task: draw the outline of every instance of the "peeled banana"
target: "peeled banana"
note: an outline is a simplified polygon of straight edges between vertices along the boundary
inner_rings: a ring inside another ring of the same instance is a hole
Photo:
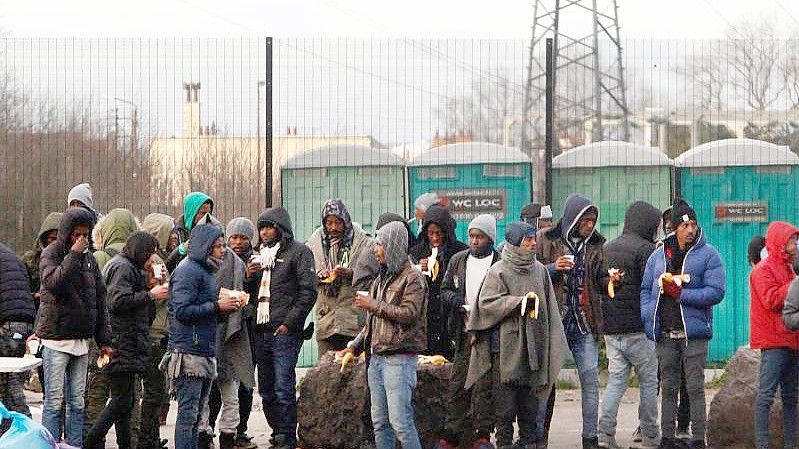
[[[349,351],[347,351],[341,359],[341,364],[340,373],[343,373],[346,367],[354,357],[354,356],[353,352]]]
[[[440,355],[426,356],[422,355],[418,357],[418,365],[432,364],[433,365],[443,365],[449,362],[444,356]]]

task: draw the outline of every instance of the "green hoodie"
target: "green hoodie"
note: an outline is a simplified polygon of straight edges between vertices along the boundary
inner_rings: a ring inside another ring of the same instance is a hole
[[[191,231],[193,224],[193,220],[203,204],[210,201],[211,205],[211,209],[213,212],[213,200],[206,194],[202,192],[190,192],[185,198],[183,203],[184,205],[184,226],[187,231]]]
[[[94,256],[101,271],[106,263],[115,255],[121,252],[124,247],[128,237],[139,230],[139,225],[134,215],[127,209],[118,208],[111,211],[100,219],[93,232],[94,241],[100,250],[94,252]]]

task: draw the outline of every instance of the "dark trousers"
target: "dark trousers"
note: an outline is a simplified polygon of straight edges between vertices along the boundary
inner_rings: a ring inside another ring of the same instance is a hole
[[[496,425],[496,439],[497,447],[511,446],[513,442],[514,429],[513,424],[517,422],[519,430],[519,439],[517,443],[521,446],[536,443],[536,420],[538,409],[538,402],[534,393],[529,387],[502,385],[499,368],[499,353],[492,354],[492,362],[494,378],[494,397]]]
[[[105,437],[112,425],[116,425],[116,434],[117,444],[120,449],[128,449],[132,447],[130,425],[133,408],[136,374],[131,372],[117,372],[107,374],[110,381],[111,399],[97,417],[86,437],[86,449],[99,449],[105,447]]]
[[[240,436],[246,434],[248,427],[248,423],[252,409],[253,399],[253,389],[247,388],[246,386],[239,384],[239,415],[240,419],[237,428],[237,432]]]
[[[468,372],[470,355],[469,336],[465,331],[458,344],[446,395],[446,405],[445,440],[457,446],[462,442],[467,443],[480,438],[489,438],[494,429],[493,390],[493,379],[492,372],[487,373],[484,379],[479,380],[471,389],[466,390],[465,385]]]
[[[290,445],[296,444],[297,411],[296,388],[296,374],[295,370],[298,360],[299,350],[302,340],[299,334],[291,333],[280,335],[274,335],[274,329],[267,328],[263,330],[255,332],[257,361],[258,367],[258,387],[262,400],[263,410],[268,424],[273,432],[273,436],[284,435]]]
[[[662,385],[661,410],[661,428],[663,438],[674,438],[678,408],[678,398],[682,374],[681,365],[685,375],[687,393],[690,399],[690,407],[692,440],[704,442],[706,426],[706,404],[704,390],[704,372],[708,350],[708,340],[699,339],[695,340],[677,339],[663,337],[657,342],[656,346]]]
[[[143,390],[141,406],[142,411],[140,421],[139,449],[147,449],[158,448],[160,441],[160,431],[159,412],[164,399],[168,399],[166,380],[164,373],[160,371],[158,367],[165,351],[161,343],[151,342],[151,353],[143,377]]]

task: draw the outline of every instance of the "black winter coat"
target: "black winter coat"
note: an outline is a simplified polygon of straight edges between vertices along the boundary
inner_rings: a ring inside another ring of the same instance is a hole
[[[112,332],[111,348],[113,349],[113,356],[106,370],[113,372],[125,372],[144,373],[147,359],[149,355],[148,332],[154,317],[154,309],[151,305],[152,301],[146,286],[146,275],[126,256],[120,254],[113,257],[104,268],[104,276],[107,287],[107,296]]]
[[[43,250],[40,263],[41,293],[40,306],[36,322],[36,333],[40,338],[58,340],[94,338],[99,346],[109,345],[111,337],[110,325],[106,302],[106,289],[96,261],[91,253],[77,253],[72,251],[68,239],[74,227],[79,224],[92,225],[94,218],[91,213],[81,208],[70,208],[64,213],[59,226],[57,241]]]
[[[461,308],[465,303],[466,287],[466,275],[467,263],[470,250],[463,250],[452,257],[441,285],[441,292],[440,296],[443,305],[450,310],[450,314],[448,318],[448,330],[452,338],[456,343],[457,351],[465,350],[465,356],[468,356],[471,347],[462,348],[458,346],[463,337],[465,330],[465,322],[466,316],[464,312]],[[500,259],[500,254],[496,251],[492,251],[492,266]]]
[[[264,221],[276,223],[281,233],[280,248],[277,253],[275,266],[272,270],[270,288],[271,297],[269,304],[270,321],[264,326],[268,329],[275,329],[282,324],[286,325],[290,332],[299,334],[303,331],[306,318],[313,308],[317,297],[317,279],[313,254],[305,244],[295,241],[289,214],[285,209],[277,207],[268,209],[258,219],[259,229]],[[256,277],[250,284],[260,285],[260,272]],[[257,301],[257,293],[253,299]]]
[[[0,244],[0,323],[15,322],[33,323],[36,315],[35,304],[30,291],[30,283],[25,265],[14,252],[4,245]]]
[[[447,319],[452,309],[444,304],[440,296],[440,287],[450,260],[456,253],[468,249],[467,245],[457,240],[455,233],[455,224],[448,210],[439,206],[431,206],[426,212],[418,242],[408,251],[414,264],[418,264],[420,260],[431,256],[431,248],[427,235],[427,228],[433,223],[439,226],[446,234],[444,249],[438,255],[440,270],[439,276],[432,282],[428,277],[427,320],[428,354],[440,354],[451,360],[454,355],[454,345],[448,329]]]
[[[619,269],[625,273],[620,290],[618,287],[615,299],[610,299],[605,291],[602,297],[602,307],[603,331],[606,335],[644,332],[640,309],[640,298],[641,284],[648,258],[655,249],[655,236],[661,220],[660,212],[648,203],[640,201],[632,204],[627,211],[622,235],[606,244],[604,248],[607,267]]]

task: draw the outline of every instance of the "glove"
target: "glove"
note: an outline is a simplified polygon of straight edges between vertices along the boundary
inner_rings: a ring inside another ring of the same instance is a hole
[[[678,285],[674,282],[663,282],[663,291],[665,295],[672,298],[672,299],[679,300],[681,295],[682,290],[682,286]]]

